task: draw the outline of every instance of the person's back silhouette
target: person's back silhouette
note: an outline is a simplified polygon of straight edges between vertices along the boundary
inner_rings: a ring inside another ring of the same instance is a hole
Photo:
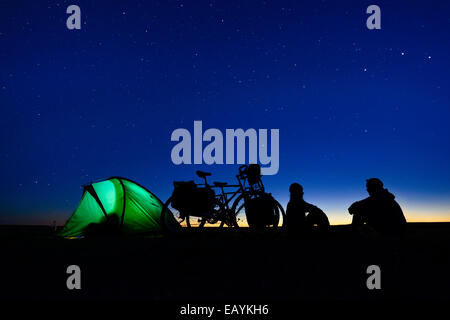
[[[303,198],[303,187],[297,183],[292,183],[289,189],[290,193],[290,200],[287,206],[286,215],[286,223],[287,229],[290,234],[300,233],[311,230],[316,225],[319,229],[324,230],[328,229],[329,223],[327,216],[321,209],[307,202]]]
[[[404,231],[406,224],[406,220],[400,206],[395,200],[395,196],[386,189],[384,187],[382,181],[377,178],[366,179],[366,187],[370,197],[354,203],[348,208],[349,213],[353,216],[352,225],[357,226],[363,225],[364,223],[378,232],[383,234],[400,235]]]

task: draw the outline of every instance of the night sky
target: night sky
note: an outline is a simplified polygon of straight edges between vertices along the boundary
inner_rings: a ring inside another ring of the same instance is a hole
[[[0,224],[48,224],[53,220],[63,223],[77,206],[82,192],[80,185],[111,176],[123,176],[141,183],[163,200],[170,196],[173,180],[195,180],[195,170],[213,171],[212,180],[234,182],[238,165],[173,165],[170,155],[175,142],[169,140],[174,129],[185,128],[193,133],[194,120],[202,120],[204,128],[280,129],[280,167],[278,175],[263,177],[266,188],[285,206],[287,202],[289,184],[297,181],[305,187],[305,200],[322,208],[329,216],[331,223],[349,223],[347,208],[351,203],[366,196],[365,179],[379,176],[401,204],[409,221],[450,221],[450,136],[449,57],[450,1],[86,1],[21,1],[3,0],[0,4],[0,171]],[[81,7],[82,30],[68,30],[66,8],[73,3]],[[381,30],[368,30],[366,9],[371,3],[381,7]]]

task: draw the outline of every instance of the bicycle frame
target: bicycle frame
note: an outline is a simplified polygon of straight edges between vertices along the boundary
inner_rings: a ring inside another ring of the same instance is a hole
[[[236,197],[241,194],[248,195],[255,194],[259,192],[264,192],[264,186],[260,178],[256,184],[246,185],[247,179],[245,170],[248,166],[244,165],[239,168],[239,173],[236,177],[238,181],[238,185],[211,186],[207,182],[206,176],[204,178],[205,184],[204,182],[205,187],[215,188],[219,188],[221,190],[221,194],[215,196],[223,203],[226,210],[230,209],[229,203]],[[228,192],[225,191],[224,188],[238,188],[236,191]]]

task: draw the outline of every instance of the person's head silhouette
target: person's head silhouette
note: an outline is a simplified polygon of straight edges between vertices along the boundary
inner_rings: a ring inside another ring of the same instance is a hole
[[[373,196],[383,191],[384,190],[383,186],[383,182],[380,179],[376,178],[371,178],[366,180],[366,189],[370,196]]]
[[[303,199],[303,193],[304,195],[303,188],[299,183],[298,183],[292,183],[289,189],[291,199]]]

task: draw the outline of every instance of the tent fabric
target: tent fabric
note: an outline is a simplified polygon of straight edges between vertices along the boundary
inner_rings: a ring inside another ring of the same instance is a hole
[[[90,224],[100,224],[106,221],[108,216],[115,214],[119,217],[121,234],[161,233],[163,230],[160,220],[163,203],[152,193],[140,185],[130,180],[119,177],[113,177],[106,180],[96,182],[84,187],[83,194],[80,203],[77,208],[69,219],[59,235],[63,237],[81,237],[85,235]],[[172,220],[166,221],[166,225],[171,229],[175,229],[180,226],[171,215],[166,215]]]

